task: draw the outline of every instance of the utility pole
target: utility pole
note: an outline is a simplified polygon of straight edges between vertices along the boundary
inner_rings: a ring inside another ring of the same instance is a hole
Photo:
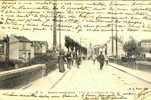
[[[53,7],[53,14],[54,12],[53,21],[53,51],[56,52],[57,39],[56,26],[56,21],[57,17],[56,19],[57,15],[57,5],[56,0],[54,0]]]
[[[61,13],[60,11],[60,15],[59,18],[60,16],[59,25],[59,72],[64,72],[65,71],[64,62],[64,54],[61,47]]]
[[[116,57],[118,57],[118,41],[117,30],[118,32],[117,27],[117,19],[116,21]]]
[[[61,53],[61,11],[60,13],[60,18],[59,22],[60,20],[59,27],[59,50]]]
[[[114,54],[114,46],[113,33],[113,6],[111,10],[112,10],[112,19],[111,17],[112,23],[112,31],[111,29],[112,33],[112,38],[111,36],[112,40],[112,57]]]
[[[117,7],[116,7],[115,11],[116,17],[115,15],[116,19],[115,23],[116,27],[115,25],[116,29],[116,57],[118,57],[118,40],[117,31],[118,33],[117,27],[118,21],[117,16],[116,12],[117,14]],[[117,5],[117,1],[115,1],[116,3]]]

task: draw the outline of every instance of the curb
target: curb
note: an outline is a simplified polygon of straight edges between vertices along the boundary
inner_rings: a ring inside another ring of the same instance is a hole
[[[53,83],[50,89],[52,89],[62,80],[69,71],[66,71],[58,80]]]
[[[134,77],[147,83],[151,85],[151,82],[140,77],[134,74],[130,73],[129,72],[122,69],[116,67],[110,64],[108,64],[114,68],[119,70],[129,75]]]
[[[68,69],[67,72],[66,70],[63,74],[62,72],[62,75],[61,75],[52,82],[52,85],[51,83],[49,89],[53,89],[65,76],[69,71]],[[31,82],[32,83],[28,83],[27,85],[21,87],[20,89],[27,89],[33,85],[33,83]],[[42,76],[40,79],[39,77],[39,80],[43,78]],[[34,82],[38,81],[36,80],[34,81],[32,81]],[[49,74],[51,74],[50,72]],[[57,69],[56,68],[56,70],[57,70]],[[60,72],[59,71],[59,73],[60,73]]]

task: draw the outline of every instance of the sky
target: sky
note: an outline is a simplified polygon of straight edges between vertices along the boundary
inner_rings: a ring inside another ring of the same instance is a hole
[[[64,45],[64,38],[65,36],[69,36],[74,40],[78,41],[78,42],[83,44],[81,45],[88,46],[91,42],[94,45],[99,45],[103,44],[107,41],[108,41],[111,36],[111,33],[94,32],[90,33],[67,33],[63,32],[61,33],[62,39],[61,37],[62,45]],[[48,42],[50,46],[51,47],[53,40],[53,33],[52,31],[34,32],[28,32],[20,33],[21,32],[17,33],[15,30],[14,34],[19,35],[25,36],[26,37],[31,40],[37,40],[44,41],[48,41]],[[145,34],[137,33],[122,33],[122,36],[121,33],[119,33],[119,36],[121,36],[123,41],[127,41],[129,38],[129,36],[133,36],[135,40],[136,39],[138,41],[145,39],[151,39],[151,34],[149,33],[143,33]],[[1,33],[10,33],[9,31],[7,32],[6,31],[4,32],[1,31]],[[58,39],[57,43],[59,41],[59,37],[57,35],[57,41]]]
[[[59,10],[61,7],[63,8],[59,11],[63,12],[62,15],[62,16],[66,17],[67,21],[61,22],[62,25],[70,25],[73,27],[70,27],[71,31],[61,31],[61,42],[63,46],[64,44],[64,38],[66,35],[71,37],[72,39],[78,41],[80,44],[81,42],[83,46],[88,46],[90,43],[94,45],[96,44],[99,45],[103,44],[107,41],[108,41],[111,36],[112,32],[110,31],[108,32],[107,30],[106,32],[102,31],[93,32],[91,31],[86,31],[84,25],[95,25],[93,26],[100,25],[105,25],[109,23],[102,22],[98,23],[99,22],[94,22],[90,23],[85,21],[88,20],[92,20],[97,17],[100,16],[101,16],[103,21],[107,20],[111,20],[109,19],[103,19],[103,17],[110,17],[112,16],[108,14],[110,6],[109,7],[110,1],[100,1],[100,3],[101,4],[105,4],[101,6],[97,5],[93,6],[93,5],[86,6],[91,3],[85,1],[80,4],[79,0],[78,2],[74,1],[73,4],[67,3],[65,4],[66,6],[58,6]],[[131,35],[132,36],[135,37],[133,38],[139,41],[145,39],[151,39],[151,32],[147,32],[141,31],[144,29],[143,26],[148,27],[151,29],[151,20],[142,19],[146,16],[150,18],[151,12],[149,11],[145,11],[146,12],[143,14],[145,15],[126,15],[127,12],[133,13],[138,13],[140,11],[137,10],[134,12],[134,8],[140,9],[141,8],[149,8],[151,7],[147,5],[143,6],[131,5],[135,3],[134,2],[124,1],[122,2],[118,2],[121,3],[128,4],[130,5],[126,6],[128,11],[126,11],[120,15],[120,17],[125,16],[127,16],[127,19],[122,20],[121,23],[118,24],[122,25],[126,25],[122,28],[117,28],[120,30],[124,30],[122,31],[117,32],[118,36],[122,38],[123,41],[127,41]],[[5,24],[0,25],[1,29],[0,35],[5,34],[11,34],[22,35],[30,39],[31,40],[35,40],[48,41],[48,42],[51,48],[52,47],[53,37],[53,32],[52,30],[38,31],[31,31],[7,29],[5,29],[1,26],[9,26],[11,27],[15,25],[8,25],[4,23]],[[139,31],[133,32],[127,31],[128,25],[123,22],[126,21],[132,21],[131,17],[132,18],[138,18],[138,20],[133,20],[137,22],[137,21],[141,23],[139,26]],[[11,10],[14,11],[13,8],[8,8],[3,10],[6,12],[0,13],[5,21],[7,18],[7,11]],[[94,14],[89,14],[89,17],[79,17],[80,14],[83,14],[83,12],[89,12],[83,7],[88,7],[90,13],[94,12],[92,13]],[[53,25],[53,22],[51,18],[45,19],[47,18],[41,18],[41,20],[45,22],[46,21],[48,25]],[[20,28],[28,23],[25,22],[34,17],[33,16],[27,17],[26,17],[24,22],[20,23],[23,25],[18,27]],[[32,6],[30,5],[25,5],[28,7],[41,7],[41,5],[35,5],[35,1],[34,1]],[[74,18],[75,22],[71,22],[69,21],[72,15]],[[99,9],[105,8],[106,9],[101,11],[94,10],[96,8]],[[43,10],[39,13],[42,14],[42,11],[45,16],[45,11],[47,11],[48,10]],[[85,10],[74,10],[76,9],[80,8],[79,7],[83,8]],[[83,30],[79,32],[77,32],[77,31],[80,27]],[[59,40],[58,34],[60,33],[58,31],[57,33],[57,40]],[[48,6],[49,9],[52,9],[52,5]],[[95,3],[99,2],[99,1],[94,1],[94,3]],[[17,15],[17,13],[13,13],[13,15]],[[33,24],[36,22],[28,22]],[[37,27],[41,27],[39,23]],[[147,4],[150,1],[146,1]],[[51,13],[47,15],[52,15]],[[110,29],[110,27],[106,27],[109,29]],[[18,17],[13,17],[15,18],[13,20]],[[99,15],[99,11],[100,11],[100,14]],[[144,11],[141,11],[140,12],[144,12]],[[99,28],[103,29],[102,27]],[[62,2],[65,3],[65,1]],[[138,3],[140,3],[139,0]],[[81,13],[78,12],[81,11]],[[49,21],[46,20],[50,19],[49,20]],[[119,7],[120,8],[123,6]],[[93,17],[95,18],[90,18]]]

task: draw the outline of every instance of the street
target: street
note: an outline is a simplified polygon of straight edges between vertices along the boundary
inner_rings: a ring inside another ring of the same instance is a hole
[[[120,89],[138,88],[147,88],[151,87],[151,85],[130,75],[112,67],[109,65],[104,65],[103,70],[101,70],[100,71],[98,62],[95,63],[95,64],[90,60],[84,60],[78,69],[75,65],[70,68],[72,69],[67,69],[66,67],[66,72],[64,73],[59,73],[58,71],[51,73],[47,76],[34,82],[33,82],[28,86],[24,89],[36,89],[51,90],[58,91],[56,90],[67,91],[83,91],[94,90],[94,91],[98,90],[107,89],[111,89],[116,90],[114,89],[122,90]]]

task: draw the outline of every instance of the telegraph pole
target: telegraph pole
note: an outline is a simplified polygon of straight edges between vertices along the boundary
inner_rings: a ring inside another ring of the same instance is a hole
[[[60,16],[59,25],[59,72],[64,72],[65,71],[64,62],[64,54],[61,47],[61,13],[60,11],[60,15],[59,18]]]
[[[60,17],[59,30],[59,49],[61,53],[61,11],[60,13]]]
[[[112,38],[111,36],[112,42],[112,57],[114,54],[114,46],[113,33],[113,6],[111,10],[112,10],[112,19],[111,17],[112,23],[112,31],[111,29],[112,33]]]
[[[117,31],[118,33],[117,26],[118,22],[117,15],[117,6],[115,11],[116,17],[116,22],[115,20],[116,27],[115,25],[116,29],[116,57],[118,57],[118,40]],[[116,3],[117,5],[117,1],[115,1]]]
[[[116,21],[116,57],[118,57],[118,42],[117,29],[117,19]]]
[[[53,51],[56,52],[57,39],[56,26],[56,21],[57,17],[56,19],[57,15],[57,5],[56,0],[54,0],[53,9],[54,16],[53,17]]]

